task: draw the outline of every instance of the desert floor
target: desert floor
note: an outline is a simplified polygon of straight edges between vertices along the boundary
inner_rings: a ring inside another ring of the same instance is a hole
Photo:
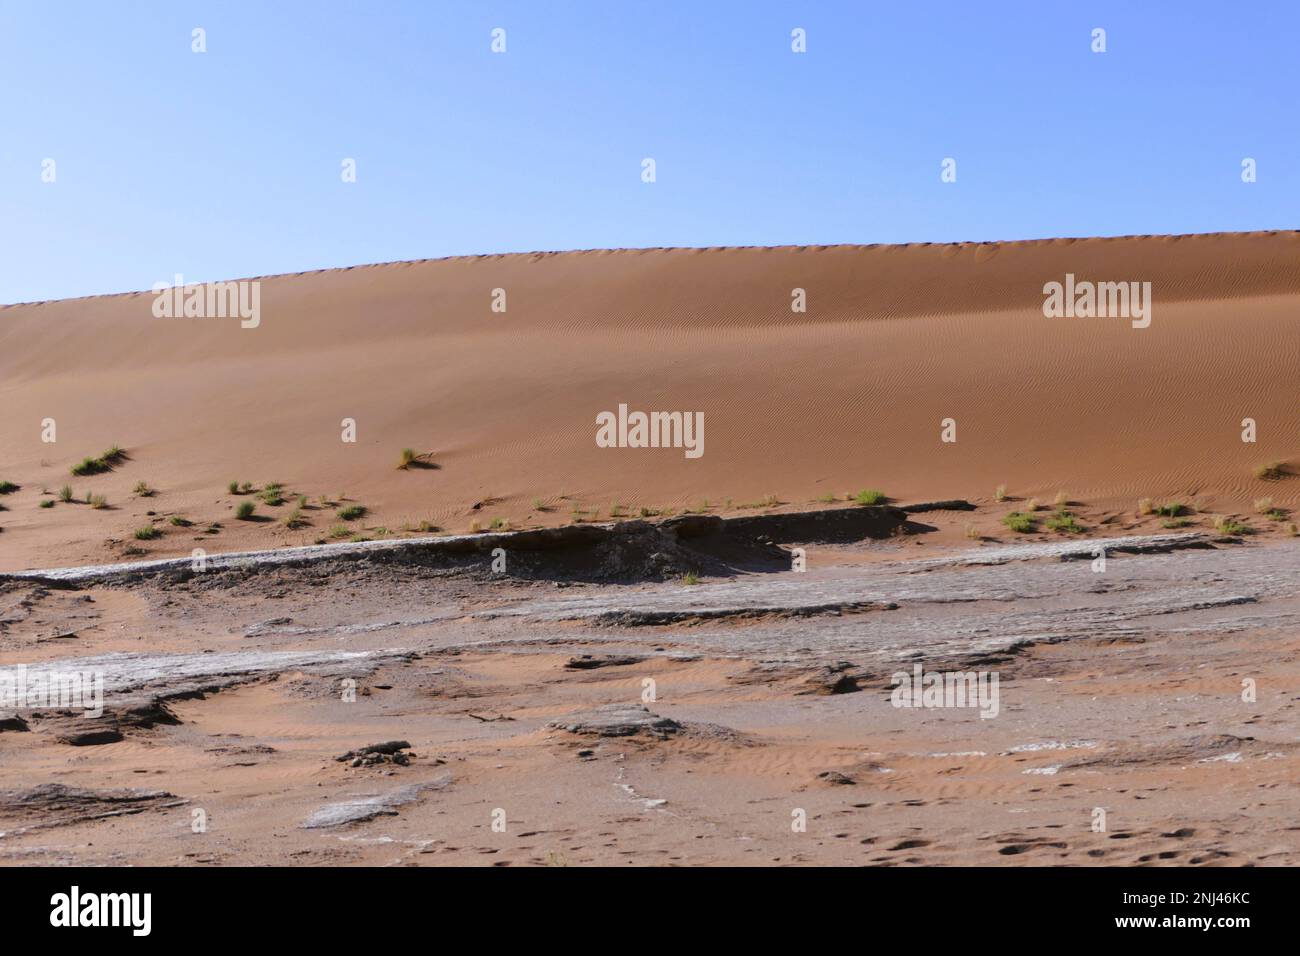
[[[0,664],[104,669],[108,675],[107,714],[95,721],[47,711],[1,729],[0,859],[3,863],[404,865],[771,864],[1292,864],[1300,863],[1300,709],[1297,688],[1300,550],[1293,539],[1142,527],[1136,516],[1114,522],[1103,570],[1089,556],[1100,516],[1089,515],[1090,536],[965,538],[968,524],[995,526],[1003,505],[974,512],[926,511],[889,537],[806,547],[807,570],[753,570],[701,578],[617,584],[531,569],[527,579],[491,571],[487,552],[445,562],[379,561],[364,557],[117,579],[0,581]],[[927,669],[996,671],[1001,708],[990,720],[974,709],[907,709],[890,706],[891,673],[921,664]],[[409,760],[358,766],[334,758],[368,744],[407,741]]]

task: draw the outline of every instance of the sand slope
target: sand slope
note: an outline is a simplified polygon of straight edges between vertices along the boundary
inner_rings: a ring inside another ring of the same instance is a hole
[[[567,522],[574,508],[658,507],[752,502],[771,494],[792,505],[871,486],[897,497],[987,497],[1003,482],[1016,494],[1052,496],[1060,488],[1092,503],[1178,495],[1231,511],[1264,494],[1292,507],[1300,501],[1300,479],[1260,482],[1252,470],[1266,460],[1300,460],[1300,414],[1294,391],[1300,348],[1300,232],[947,245],[614,251],[475,257],[360,267],[264,279],[259,328],[242,329],[237,319],[158,319],[150,292],[0,307],[0,478],[23,486],[0,500],[0,570],[91,561],[118,554],[149,511],[224,525],[204,546],[214,551],[317,540],[337,521],[330,508],[314,509],[307,528],[233,521],[228,481],[283,481],[293,493],[346,497],[371,509],[360,525],[393,529],[425,520],[455,531],[501,516],[517,525]],[[636,409],[702,411],[706,416],[705,455],[689,461],[679,449],[602,449],[595,446],[595,415],[621,403]],[[1071,272],[1081,279],[1151,281],[1154,309],[1150,329],[1132,329],[1127,319],[1044,318],[1042,286]],[[107,475],[70,479],[69,465],[117,442],[132,458]],[[64,483],[109,498],[111,508],[37,503]],[[138,546],[152,555],[185,554],[196,533],[168,527],[163,539]],[[399,451],[432,451],[437,469],[396,470]],[[956,444],[940,442],[940,421],[951,416],[959,424]],[[1258,421],[1258,444],[1239,440],[1244,416]],[[339,441],[345,416],[358,422],[357,444]],[[791,289],[807,290],[808,312],[791,313]],[[57,420],[57,444],[40,441],[44,418]],[[495,288],[506,289],[508,312],[490,311]],[[146,500],[130,493],[141,479],[160,491]],[[289,508],[258,508],[281,518]]]

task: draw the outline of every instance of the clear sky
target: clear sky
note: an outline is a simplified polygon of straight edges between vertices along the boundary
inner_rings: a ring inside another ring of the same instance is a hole
[[[266,2],[66,2],[0,0],[0,303],[144,289],[177,273],[198,281],[446,255],[578,248],[949,241],[1300,227],[1300,4],[1293,1],[1019,2],[740,2],[689,0]],[[1242,158],[1257,160],[1258,182],[1241,182]],[[807,53],[791,52],[791,30],[807,31]],[[940,182],[942,160],[957,160],[957,182]],[[207,53],[191,52],[193,28],[206,30]],[[506,53],[489,49],[495,27],[506,30]],[[342,182],[341,162],[356,159],[357,182]],[[1106,53],[1090,50],[1095,27],[1106,29]],[[645,157],[656,160],[656,183],[640,179]],[[46,159],[54,159],[55,182],[41,182]]]

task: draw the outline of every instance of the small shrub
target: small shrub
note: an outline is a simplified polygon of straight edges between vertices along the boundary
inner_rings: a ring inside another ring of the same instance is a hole
[[[871,506],[883,503],[886,499],[886,495],[881,491],[874,489],[866,489],[858,492],[854,498],[854,502],[859,505],[866,506]]]
[[[1144,516],[1154,513],[1154,500],[1150,497],[1139,499],[1137,506],[1137,513]]]
[[[51,508],[55,506],[55,501],[51,499],[42,500],[39,504],[39,507],[44,508]]]
[[[1256,478],[1263,480],[1275,480],[1280,479],[1283,475],[1283,467],[1281,463],[1277,462],[1270,462],[1257,466],[1254,472]]]
[[[1007,487],[1004,483],[996,487],[994,497],[997,502],[1004,502],[1007,497]]]
[[[240,520],[248,520],[252,518],[255,512],[256,508],[255,504],[251,501],[243,501],[237,507],[235,513],[236,518]]]
[[[1036,530],[1036,519],[1030,514],[1013,511],[1003,517],[1002,522],[1009,530],[1019,533],[1028,533]]]
[[[330,528],[330,536],[335,539],[349,537],[352,533],[351,529],[345,525],[337,524]]]
[[[490,523],[490,529],[495,531],[508,530],[509,526],[509,522],[505,519],[500,517],[494,517]]]
[[[351,521],[356,520],[364,516],[367,510],[364,506],[358,505],[351,505],[338,510],[336,516],[345,521]]]
[[[59,499],[65,503],[70,503],[73,499],[73,491],[70,485],[65,485],[60,488],[58,495]]]
[[[1266,517],[1273,521],[1281,521],[1286,519],[1288,513],[1282,509],[1274,508],[1265,513],[1265,517]]]
[[[1024,504],[1024,512],[1032,514],[1038,511],[1040,504],[1036,498],[1031,498]]]
[[[101,454],[100,460],[107,464],[117,464],[126,458],[126,451],[115,444]]]
[[[1222,534],[1229,535],[1240,535],[1249,533],[1251,529],[1244,523],[1232,518],[1220,516],[1215,521],[1215,529]]]
[[[240,485],[238,481],[231,481],[228,485],[228,493],[232,495],[238,495],[240,492]]]
[[[1054,502],[1055,505],[1059,510],[1070,503],[1068,494],[1064,491],[1059,491],[1055,497]]]
[[[107,507],[108,503],[106,498],[103,494],[89,495],[87,500],[91,507],[96,510],[101,510]]]
[[[156,493],[145,481],[139,481],[134,487],[133,492],[140,497],[151,497]]]
[[[138,540],[152,540],[162,536],[162,531],[151,524],[137,528],[134,532],[134,537]]]
[[[279,506],[283,504],[285,500],[278,486],[267,486],[258,496],[267,506]]]
[[[837,499],[833,493],[828,492],[820,496],[817,500],[825,504],[835,503]]]
[[[1159,505],[1154,507],[1154,513],[1167,518],[1173,518],[1182,515],[1186,509],[1183,503],[1175,501]]]
[[[682,580],[684,585],[692,586],[700,584],[700,578],[697,572],[691,571],[685,574]]]
[[[252,483],[247,481],[239,484],[239,493],[244,494],[250,493],[253,489]]]
[[[1161,525],[1167,529],[1176,529],[1185,527],[1191,523],[1191,519],[1184,517],[1168,517],[1161,520]]]
[[[88,458],[84,459],[79,463],[71,467],[71,473],[75,476],[84,477],[102,473],[110,470],[111,467],[108,462],[101,459]]]
[[[440,527],[426,520],[421,520],[416,527],[416,530],[423,533],[432,533],[440,531]]]
[[[1270,497],[1265,497],[1254,500],[1253,505],[1254,511],[1258,514],[1266,514],[1273,509],[1273,499]]]
[[[1292,522],[1287,525],[1286,530],[1288,535],[1292,537],[1300,536],[1300,527],[1298,527],[1296,523]]]
[[[0,495],[5,495],[10,494],[20,489],[21,486],[7,480],[0,481]]]
[[[283,521],[286,528],[293,530],[308,526],[310,523],[302,513],[300,509],[296,509],[285,517]]]
[[[662,512],[658,509],[651,508],[642,506],[639,510],[639,516],[642,518],[647,518],[660,516]]]
[[[189,527],[193,525],[192,521],[182,516],[173,516],[169,519],[171,525],[178,527]]]
[[[1045,523],[1048,529],[1059,532],[1072,533],[1082,533],[1087,529],[1080,524],[1072,513],[1061,509],[1047,519]]]
[[[982,536],[979,530],[973,525],[967,525],[965,529],[965,535],[968,539],[975,540],[981,540]]]

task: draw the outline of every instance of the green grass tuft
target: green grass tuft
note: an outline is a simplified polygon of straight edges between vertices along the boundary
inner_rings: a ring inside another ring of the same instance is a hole
[[[1003,517],[1002,522],[1006,527],[1012,531],[1020,533],[1029,533],[1036,530],[1036,520],[1031,514],[1013,511]]]

